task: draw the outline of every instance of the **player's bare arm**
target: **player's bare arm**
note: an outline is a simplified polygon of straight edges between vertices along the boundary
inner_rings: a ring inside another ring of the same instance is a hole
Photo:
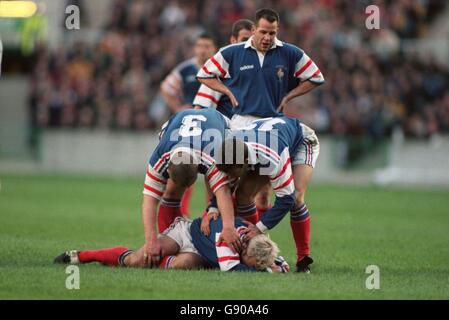
[[[148,264],[152,265],[156,265],[159,263],[161,251],[161,248],[157,240],[157,236],[158,234],[156,221],[157,219],[157,206],[159,202],[156,198],[148,195],[143,195],[142,212],[143,225],[144,225],[145,240],[143,256],[143,263],[146,267]]]
[[[234,226],[234,210],[232,198],[230,188],[226,185],[217,190],[215,194],[216,195],[218,208],[223,220],[223,230],[221,234],[220,238],[231,246],[236,252],[240,252],[242,249],[242,244],[239,236]]]
[[[198,81],[215,91],[219,92],[229,97],[230,100],[234,108],[238,106],[239,104],[237,100],[230,89],[219,80],[220,79],[214,78],[198,78]]]
[[[175,113],[179,111],[184,110],[185,108],[178,96],[174,96],[161,87],[161,94],[163,97],[165,101],[171,112]]]
[[[282,99],[281,103],[278,108],[277,112],[283,112],[284,109],[287,104],[293,99],[307,93],[320,85],[320,83],[315,83],[307,80],[307,81],[300,82],[298,86],[292,90]]]

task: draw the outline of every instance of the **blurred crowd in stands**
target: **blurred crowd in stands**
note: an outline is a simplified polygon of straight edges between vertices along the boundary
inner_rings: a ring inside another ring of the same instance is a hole
[[[239,18],[252,18],[258,8],[269,7],[279,11],[281,19],[280,40],[296,44],[307,52],[323,72],[326,83],[318,89],[291,102],[287,110],[288,115],[297,116],[319,132],[341,135],[366,135],[385,138],[396,127],[401,127],[408,136],[428,137],[436,133],[449,133],[449,72],[446,66],[436,64],[430,52],[426,61],[402,52],[402,39],[426,37],[430,23],[445,5],[445,1],[429,0],[400,0],[396,1],[290,0],[262,1],[252,0],[219,1],[207,0],[185,1],[151,0],[115,0],[101,36],[94,45],[78,42],[52,50],[43,47],[38,51],[31,83],[30,104],[33,121],[37,127],[72,127],[136,130],[158,128],[170,115],[159,93],[160,83],[175,65],[192,56],[191,46],[196,36],[205,31],[213,35],[220,47],[228,43],[232,23]],[[380,30],[367,30],[365,7],[375,3],[380,9]]]

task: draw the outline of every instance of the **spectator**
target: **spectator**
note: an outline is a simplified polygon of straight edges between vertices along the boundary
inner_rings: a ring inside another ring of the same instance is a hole
[[[285,41],[296,43],[306,51],[312,53],[315,61],[326,76],[327,83],[319,90],[290,103],[286,110],[287,114],[300,117],[306,123],[320,132],[342,135],[354,134],[381,137],[388,135],[395,126],[401,126],[406,134],[417,137],[426,137],[443,132],[449,132],[449,70],[435,63],[430,54],[428,62],[423,63],[415,56],[401,53],[401,41],[405,38],[417,38],[425,36],[430,22],[446,3],[442,0],[422,1],[391,1],[381,0],[375,1],[382,17],[380,30],[368,30],[364,28],[366,18],[364,1],[350,2],[342,0],[283,0],[263,2],[263,6],[271,7],[280,13],[282,24],[280,38]],[[178,63],[194,56],[189,42],[200,33],[206,31],[218,39],[221,45],[227,44],[230,25],[238,18],[251,18],[254,10],[262,5],[258,0],[240,0],[220,2],[211,0],[169,1],[115,0],[104,33],[95,45],[77,43],[71,46],[40,50],[37,55],[30,93],[31,113],[35,125],[41,127],[94,127],[106,129],[114,128],[140,130],[158,128],[169,116],[158,93],[161,82]]]

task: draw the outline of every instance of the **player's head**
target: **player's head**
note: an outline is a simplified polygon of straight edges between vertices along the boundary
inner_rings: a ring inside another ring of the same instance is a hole
[[[198,171],[198,165],[192,153],[182,151],[178,151],[172,154],[168,168],[168,172],[171,179],[177,186],[184,187],[188,187],[194,184],[196,180]]]
[[[250,240],[247,244],[242,253],[241,258],[243,263],[249,266],[253,266],[260,270],[264,270],[272,265],[279,253],[279,249],[276,243],[270,239],[267,235],[263,234],[259,234]]]
[[[254,24],[251,20],[245,19],[240,19],[233,23],[230,41],[233,44],[245,41],[249,39],[251,35],[252,27],[253,29]]]
[[[215,40],[210,35],[206,33],[202,33],[195,41],[194,50],[195,57],[198,59],[200,64],[204,64],[217,50]]]
[[[259,9],[256,13],[255,20],[255,24],[252,30],[253,40],[253,45],[258,51],[265,52],[269,50],[273,44],[277,34],[279,27],[280,20],[279,16],[277,12],[271,9],[263,8],[265,9]]]
[[[234,137],[232,137],[223,141],[222,145],[218,151],[218,157],[216,166],[219,170],[224,172],[232,178],[238,178],[243,176],[249,169],[249,152],[248,147],[245,142]]]

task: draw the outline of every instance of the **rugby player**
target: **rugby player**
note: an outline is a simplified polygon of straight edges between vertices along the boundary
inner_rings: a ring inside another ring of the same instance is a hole
[[[192,108],[193,102],[196,94],[200,86],[200,82],[196,79],[196,75],[203,64],[215,53],[217,48],[214,40],[210,35],[203,33],[196,39],[194,47],[193,46],[194,57],[182,62],[174,68],[162,82],[160,87],[162,95],[172,113],[175,113],[182,110]]]
[[[274,191],[276,197],[273,207],[268,209],[257,224],[248,226],[248,234],[249,238],[273,228],[278,224],[289,211],[291,212],[290,218],[293,234],[297,230],[295,226],[309,219],[309,214],[302,206],[298,206],[300,199],[295,191],[293,171],[296,166],[297,159],[302,157],[300,146],[303,141],[303,132],[299,120],[283,116],[252,121],[252,125],[245,129],[235,130],[226,138],[217,154],[220,158],[216,161],[218,169],[228,174],[229,178],[241,178],[236,191],[236,197],[238,208],[252,208],[252,212],[255,213],[254,197],[260,188],[269,183]],[[297,261],[297,272],[310,272],[310,264],[314,261],[306,254],[302,259]],[[295,236],[296,251],[302,253],[307,252],[309,244],[305,241],[299,241]]]
[[[241,254],[236,253],[225,243],[219,240],[223,226],[221,218],[210,221],[211,233],[207,236],[201,232],[201,217],[192,221],[182,217],[177,217],[173,223],[163,233],[159,235],[157,240],[161,248],[161,262],[158,266],[151,263],[150,267],[158,267],[166,269],[198,269],[203,268],[214,269],[218,268],[222,271],[255,271],[288,272],[289,266],[282,257],[277,257],[279,250],[277,245],[264,234],[258,235],[247,242],[245,240],[245,233],[246,227],[241,219],[235,219],[235,226],[245,244]],[[98,262],[108,266],[139,267],[146,267],[140,258],[144,247],[134,252],[125,247],[117,247],[108,249],[94,250],[73,250],[65,252],[54,259],[54,263],[71,264],[78,264]]]
[[[220,92],[225,96],[219,101],[223,108],[234,108],[234,114],[230,122],[231,129],[245,128],[251,125],[251,121],[267,117],[274,117],[281,116],[282,112],[289,101],[308,92],[324,83],[324,78],[320,70],[310,57],[301,49],[291,44],[280,41],[277,37],[280,22],[279,15],[271,9],[261,9],[256,12],[255,25],[252,30],[252,36],[245,43],[230,45],[219,50],[213,57],[209,59],[197,74],[199,81],[213,90]],[[297,249],[298,271],[311,272],[308,267],[302,268],[310,260],[310,219],[304,197],[313,172],[319,153],[319,142],[314,130],[301,123],[304,138],[298,154],[292,163],[294,167],[294,184],[296,192],[296,205],[293,211],[305,213],[300,220],[290,220]]]
[[[231,119],[234,113],[234,108],[226,104],[219,103],[223,97],[222,93],[213,90],[202,83],[193,103],[194,107],[209,108],[214,108],[228,118]],[[246,220],[256,223],[261,215],[271,206],[270,200],[271,196],[271,189],[269,184],[267,184],[256,194],[255,201],[257,212],[253,215],[246,215]],[[251,31],[255,24],[250,20],[244,19],[240,19],[233,24],[231,33],[230,42],[232,44],[247,41],[251,36]],[[215,215],[217,211],[208,211]]]
[[[156,219],[160,231],[164,230],[173,222],[176,217],[181,215],[180,208],[180,200],[185,190],[195,182],[198,172],[205,175],[209,185],[217,200],[218,208],[223,215],[223,222],[224,226],[222,234],[223,240],[238,252],[241,248],[241,242],[234,227],[234,213],[229,183],[227,176],[216,168],[214,158],[214,149],[217,149],[223,139],[227,125],[225,118],[214,109],[207,109],[197,110],[192,109],[179,112],[175,115],[163,126],[160,136],[160,141],[150,157],[144,185],[143,194],[142,215],[145,234],[145,244],[142,257],[144,263],[148,263],[149,256],[157,264],[160,254],[160,248],[157,241]],[[156,209],[160,201],[158,215]]]
[[[209,35],[203,32],[196,40],[193,49],[194,57],[183,62],[176,66],[168,76],[164,80],[161,84],[161,94],[165,101],[171,112],[174,113],[187,109],[192,108],[192,104],[195,96],[200,86],[200,84],[196,78],[196,75],[200,67],[213,55],[216,50],[216,45],[214,39]],[[189,216],[189,206],[193,191],[192,188],[187,188],[182,198],[181,205],[181,213],[185,216]]]

